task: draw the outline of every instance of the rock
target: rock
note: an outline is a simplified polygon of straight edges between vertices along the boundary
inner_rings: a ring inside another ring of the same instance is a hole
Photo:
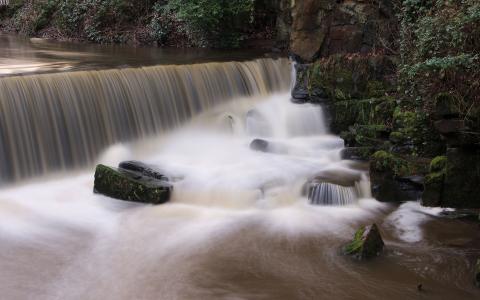
[[[455,100],[452,95],[451,95],[447,93],[441,93],[436,96],[435,101],[435,107],[434,116],[438,119],[445,119],[458,118],[460,114],[458,109],[455,104]]]
[[[311,179],[307,181],[303,188],[303,195],[308,197],[309,203],[317,205],[346,205],[355,203],[360,196],[360,192],[356,185],[361,179],[361,172],[355,171],[348,171],[341,169],[331,169],[329,170],[324,170]]]
[[[442,199],[442,206],[446,207],[465,208],[480,208],[480,149],[449,148],[447,151],[447,162]]]
[[[296,73],[297,75],[295,81],[294,87],[292,90],[291,94],[292,98],[292,102],[297,103],[304,103],[308,101],[309,99],[309,93],[307,85],[308,81],[308,66],[303,64],[296,63],[294,67],[295,67]]]
[[[390,178],[386,177],[379,180],[378,177],[372,181],[372,193],[373,197],[379,201],[386,202],[395,202],[412,201],[417,200],[421,198],[423,193],[423,187],[419,187],[417,184],[412,182],[401,177],[394,178]]]
[[[429,173],[426,177],[424,184],[424,192],[422,196],[422,205],[425,206],[437,207],[441,205],[441,201],[443,190],[444,179],[446,171],[447,160],[447,156],[437,156],[430,162]]]
[[[354,186],[356,181],[357,182],[361,180],[361,172],[352,170],[344,169],[327,169],[329,170],[324,170],[318,173],[311,179],[307,182],[310,183],[327,182],[338,185],[347,186]]]
[[[250,144],[250,149],[256,151],[272,153],[280,154],[284,154],[288,152],[288,147],[278,142],[272,142],[262,139],[254,139]]]
[[[420,177],[414,176],[407,176],[410,172],[411,167],[410,162],[385,151],[378,151],[371,156],[370,169],[370,177],[372,189],[372,194],[377,200],[385,202],[398,202],[416,200],[420,198],[424,189],[422,184],[418,183],[424,180]]]
[[[374,153],[375,149],[372,147],[347,147],[341,150],[341,159],[352,160],[364,161],[368,161],[371,155]]]
[[[444,178],[445,174],[442,170],[442,172],[436,172],[428,174],[425,181],[424,191],[422,195],[422,206],[437,207],[441,206],[442,198],[444,187]]]
[[[310,97],[309,98],[309,93],[307,88],[303,86],[299,85],[296,84],[293,89],[291,94],[292,98],[292,102],[297,103],[299,104],[308,102]]]
[[[476,132],[475,132],[459,131],[461,132],[456,132],[452,134],[446,134],[443,136],[447,143],[448,147],[453,148],[461,147],[462,148],[480,148],[480,133]]]
[[[302,61],[311,61],[319,57],[326,57],[333,54],[344,53],[365,53],[373,49],[376,45],[380,46],[380,40],[385,41],[391,39],[391,25],[394,21],[392,5],[384,3],[362,1],[309,0],[292,1],[291,17],[292,21],[290,40],[290,48]]]
[[[442,157],[435,158],[432,162],[430,168],[431,173],[427,175],[425,183],[425,191],[422,197],[422,204],[426,206],[437,206],[459,208],[480,208],[480,149],[473,148],[448,148],[446,158]]]
[[[438,156],[434,158],[433,158],[430,163],[429,171],[432,173],[440,172],[444,172],[446,168],[447,164],[447,157],[445,156]]]
[[[309,186],[308,199],[311,204],[318,205],[341,206],[347,205],[354,204],[359,197],[357,188],[354,186],[347,186],[339,185],[327,182],[318,182],[320,183],[310,184]]]
[[[372,258],[378,256],[382,252],[384,247],[384,243],[381,236],[378,228],[376,224],[369,225],[371,226],[362,227],[356,231],[353,239],[350,243],[345,246],[344,250],[346,254],[351,255],[359,259],[363,260]]]
[[[476,265],[475,268],[475,283],[477,287],[480,287],[480,259],[477,259]]]
[[[455,133],[461,131],[465,129],[465,122],[464,120],[456,119],[444,119],[435,122],[434,125],[437,130],[440,134],[448,134]]]
[[[269,148],[269,142],[265,140],[261,139],[254,139],[250,144],[249,148],[256,151],[267,152],[268,152]]]
[[[306,0],[302,1],[296,1],[292,9],[292,30],[290,38],[290,48],[292,52],[299,56],[300,59],[306,61],[310,61],[317,57],[320,51],[328,31],[328,26],[327,19],[325,16],[325,12],[334,1],[332,0]]]
[[[95,175],[94,192],[118,199],[136,202],[156,204],[160,204],[169,201],[173,186],[162,178],[166,178],[156,173],[149,173],[148,168],[144,168],[141,164],[124,163],[124,167],[135,169],[134,171],[123,169],[118,169],[99,164],[96,168]],[[145,172],[154,176],[143,175],[143,172]]]
[[[153,169],[155,168],[144,163],[137,161],[124,161],[119,164],[119,169],[121,169],[139,173],[141,175],[148,177],[152,177],[159,180],[163,180],[168,181],[168,178],[157,170]]]

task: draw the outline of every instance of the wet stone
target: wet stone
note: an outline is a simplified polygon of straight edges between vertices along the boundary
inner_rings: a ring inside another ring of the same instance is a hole
[[[264,152],[268,152],[269,148],[269,142],[265,140],[261,139],[254,139],[250,144],[250,149],[257,151]]]
[[[135,171],[120,168],[119,169],[99,164],[96,168],[94,186],[94,192],[102,194],[117,199],[135,202],[155,204],[161,204],[169,201],[173,186],[162,178],[167,178],[155,173],[151,174],[157,177],[150,176],[147,171],[144,175],[145,170],[138,166],[126,165],[123,166],[135,168]]]
[[[384,247],[384,243],[376,223],[368,226],[359,228],[356,232],[353,239],[350,243],[345,246],[344,250],[345,254],[350,255],[362,260],[370,259],[377,256],[382,252]]]

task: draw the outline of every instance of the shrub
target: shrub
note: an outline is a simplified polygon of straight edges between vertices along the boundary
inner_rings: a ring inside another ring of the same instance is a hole
[[[403,176],[411,173],[412,169],[408,161],[401,158],[385,151],[381,150],[376,152],[371,156],[371,160],[372,166],[375,170],[382,172],[392,172],[396,176]]]
[[[188,35],[195,46],[234,47],[238,47],[242,38],[242,29],[245,28],[245,24],[251,24],[253,21],[254,0],[171,0],[160,10],[164,13],[173,13],[177,19],[183,23]]]

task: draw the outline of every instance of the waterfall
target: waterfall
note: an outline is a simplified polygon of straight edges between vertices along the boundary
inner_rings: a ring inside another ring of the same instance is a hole
[[[355,203],[359,195],[357,186],[344,186],[330,183],[326,182],[318,183],[311,187],[308,196],[310,203],[318,205],[347,205]]]
[[[290,62],[286,59],[261,59],[247,62],[210,63],[179,66],[164,66],[96,71],[85,71],[0,78],[0,162],[0,183],[17,180],[54,171],[78,168],[93,163],[101,151],[114,143],[134,140],[174,128],[199,113],[236,97],[263,95],[278,91],[287,91],[290,85],[289,70]]]

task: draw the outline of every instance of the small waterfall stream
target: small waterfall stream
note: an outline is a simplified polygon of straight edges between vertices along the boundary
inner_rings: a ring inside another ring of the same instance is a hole
[[[255,61],[245,62],[213,63],[179,66],[159,66],[130,69],[119,69],[100,71],[85,71],[0,78],[0,175],[0,182],[20,179],[58,170],[72,169],[85,166],[94,162],[100,151],[115,143],[135,140],[174,128],[201,112],[234,98],[268,94],[273,91],[287,90],[291,80],[283,74],[288,73],[289,67],[288,59],[260,59]]]

